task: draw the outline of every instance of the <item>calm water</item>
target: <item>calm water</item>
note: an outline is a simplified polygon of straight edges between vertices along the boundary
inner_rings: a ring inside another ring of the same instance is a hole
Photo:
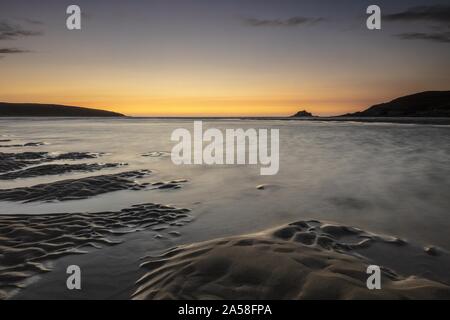
[[[143,153],[154,151],[170,151],[174,143],[169,140],[172,130],[182,127],[192,129],[193,123],[187,120],[118,119],[99,120],[13,120],[0,120],[0,135],[13,139],[12,143],[43,141],[48,144],[40,147],[28,147],[27,151],[69,152],[76,151],[105,152],[106,156],[88,161],[113,162],[128,162],[128,167],[85,174],[70,174],[1,182],[1,189],[30,185],[63,179],[144,168],[154,170],[148,181],[157,181],[185,178],[190,181],[181,189],[173,191],[124,191],[107,194],[86,200],[46,204],[22,204],[10,202],[0,202],[0,212],[4,214],[45,213],[115,210],[137,203],[156,202],[190,208],[195,218],[193,222],[180,229],[181,237],[164,241],[155,241],[153,231],[130,234],[123,245],[98,250],[82,256],[68,256],[55,262],[55,271],[45,275],[41,281],[20,293],[19,298],[37,298],[41,295],[51,298],[72,298],[74,293],[54,289],[65,281],[65,266],[70,263],[80,264],[91,283],[83,292],[93,298],[128,298],[138,271],[139,259],[146,254],[178,244],[255,231],[305,218],[327,220],[357,226],[370,231],[403,237],[416,243],[437,245],[450,250],[450,127],[423,125],[277,121],[219,120],[205,122],[203,127],[230,128],[278,128],[280,132],[280,172],[274,176],[259,176],[259,166],[174,166],[169,157],[142,157]],[[24,148],[1,148],[0,152],[22,152]],[[269,184],[273,186],[265,190],[257,190],[256,185]],[[113,285],[109,285],[107,280],[120,274]]]
[[[14,140],[10,143],[37,141],[47,142],[46,146],[25,148],[29,151],[46,151],[55,152],[78,151],[107,152],[106,156],[94,161],[109,162],[127,162],[129,167],[93,173],[98,174],[143,168],[155,170],[150,181],[185,178],[190,181],[183,189],[175,191],[160,191],[118,192],[87,200],[50,204],[25,205],[14,203],[0,203],[1,213],[31,213],[118,209],[134,203],[153,201],[190,207],[198,218],[195,224],[207,226],[201,234],[193,237],[206,237],[250,231],[306,217],[330,220],[360,226],[374,231],[388,233],[450,248],[449,236],[450,220],[450,127],[419,125],[268,121],[207,121],[203,127],[230,128],[280,128],[280,170],[277,176],[259,176],[259,166],[174,166],[169,157],[142,157],[143,153],[154,151],[170,151],[174,143],[170,141],[170,133],[178,127],[192,128],[192,121],[176,120],[123,119],[119,120],[0,120],[0,134]],[[1,183],[2,189],[58,180],[63,177],[49,176]],[[270,184],[274,186],[268,190],[256,190],[258,184]],[[66,174],[64,178],[84,176],[91,174]],[[1,152],[13,152],[24,149],[2,148]]]

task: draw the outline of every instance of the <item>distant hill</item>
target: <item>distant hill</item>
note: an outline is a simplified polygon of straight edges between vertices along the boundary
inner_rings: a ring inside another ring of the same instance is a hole
[[[300,111],[290,117],[313,117],[313,115],[305,110],[301,111]]]
[[[343,115],[347,117],[450,117],[450,91],[428,91],[426,92],[418,93],[398,98],[389,102],[375,105],[364,111]]]
[[[18,103],[4,103],[0,102],[0,117],[124,117],[125,115],[118,113],[95,109],[80,107],[69,106],[49,104]]]

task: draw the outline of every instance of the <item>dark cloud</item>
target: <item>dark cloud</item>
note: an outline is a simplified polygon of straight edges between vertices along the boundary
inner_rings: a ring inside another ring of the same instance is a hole
[[[428,33],[413,32],[409,33],[404,33],[395,35],[401,39],[406,40],[425,40],[443,43],[450,43],[450,32],[442,32]]]
[[[15,40],[22,37],[35,36],[41,35],[44,34],[40,31],[37,31],[25,29],[20,25],[16,24],[13,24],[6,21],[0,21],[0,40]]]
[[[410,8],[404,11],[386,15],[383,17],[386,21],[397,22],[410,22],[423,21],[430,22],[429,26],[430,31],[412,32],[408,32],[395,35],[397,37],[404,40],[425,40],[440,43],[450,43],[450,5],[431,5],[429,6],[418,6]]]
[[[13,48],[0,48],[0,55],[0,59],[1,59],[5,58],[4,54],[9,55],[14,54],[29,53],[33,51],[23,49]]]
[[[37,20],[25,18],[21,18],[23,19],[18,19],[29,24],[36,25],[44,25],[44,22]]]
[[[410,8],[405,11],[386,15],[382,17],[388,21],[414,21],[421,20],[444,23],[450,24],[450,5],[433,5],[431,6],[419,6]]]
[[[0,54],[11,54],[26,53],[31,52],[28,50],[21,49],[15,48],[0,48]]]
[[[293,27],[301,25],[313,24],[321,22],[325,19],[323,18],[314,18],[297,16],[286,19],[268,19],[248,18],[244,18],[244,23],[249,26],[256,27]]]

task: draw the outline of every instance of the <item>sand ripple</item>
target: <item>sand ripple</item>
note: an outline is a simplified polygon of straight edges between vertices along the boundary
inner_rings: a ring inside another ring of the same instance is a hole
[[[159,158],[170,157],[171,153],[167,151],[151,151],[149,152],[148,152],[141,154],[141,156],[146,157]]]
[[[18,170],[28,166],[41,164],[41,163],[54,161],[59,160],[72,160],[93,159],[98,157],[102,154],[97,153],[83,152],[74,152],[58,154],[51,154],[47,152],[33,152],[11,153],[4,153],[0,152],[0,173],[9,172],[9,171]]]
[[[450,299],[450,287],[442,283],[414,276],[404,277],[389,269],[382,267],[382,290],[368,290],[366,286],[368,264],[378,264],[361,254],[366,250],[385,245],[402,251],[409,250],[406,242],[398,238],[381,236],[350,227],[331,224],[324,224],[317,221],[300,221],[282,227],[255,234],[220,239],[174,248],[158,257],[147,257],[141,266],[150,270],[138,282],[133,299],[334,299]]]
[[[42,215],[0,215],[0,299],[5,298],[14,290],[21,288],[25,285],[24,281],[35,274],[51,271],[42,263],[65,255],[86,253],[83,248],[92,247],[99,248],[100,245],[114,245],[120,243],[117,237],[129,233],[152,228],[162,225],[181,226],[190,220],[189,210],[165,205],[148,203],[137,205],[115,212],[50,214]]]
[[[131,171],[115,174],[95,176],[77,179],[72,179],[37,185],[34,186],[0,190],[0,200],[30,202],[43,201],[47,202],[52,201],[61,201],[85,199],[98,195],[110,192],[122,190],[141,190],[147,187],[148,183],[139,184],[135,179],[141,178],[146,176],[151,172],[148,170],[140,170],[136,171]]]
[[[110,168],[114,168],[121,167],[127,164],[121,163],[108,163],[104,164],[100,163],[93,163],[91,164],[49,164],[32,167],[16,171],[3,174],[0,174],[0,180],[11,180],[21,178],[28,178],[41,176],[46,175],[57,175],[69,173],[74,172],[92,172],[104,169]]]
[[[29,143],[20,144],[16,144],[0,145],[0,148],[9,148],[26,147],[35,147],[45,145],[45,143],[43,142],[27,142]]]

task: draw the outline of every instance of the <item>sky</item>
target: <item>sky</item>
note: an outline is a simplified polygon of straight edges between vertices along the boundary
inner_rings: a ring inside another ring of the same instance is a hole
[[[305,109],[317,115],[336,115],[361,110],[371,105],[412,93],[430,90],[450,90],[450,5],[447,0],[391,1],[371,0],[312,1],[290,0],[83,0],[0,0],[0,102],[19,102],[52,103],[98,108],[139,116],[286,116]],[[80,5],[82,13],[82,30],[66,29],[66,8],[72,4]],[[368,30],[366,26],[366,8],[376,3],[382,11],[382,30]]]

